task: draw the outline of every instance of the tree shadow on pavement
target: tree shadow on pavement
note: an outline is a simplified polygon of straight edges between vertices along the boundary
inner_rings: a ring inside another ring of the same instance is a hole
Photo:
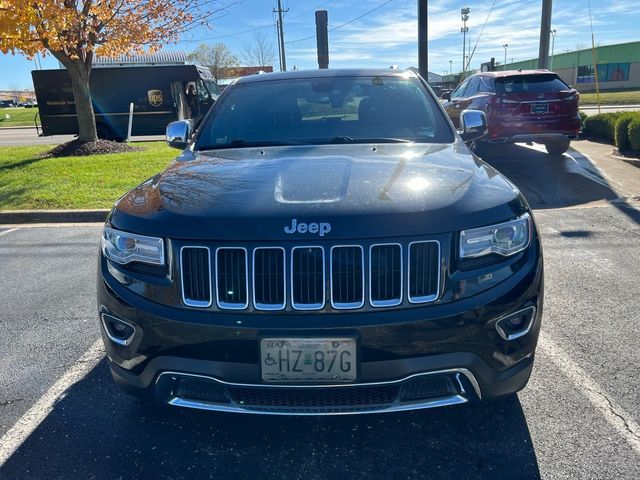
[[[288,417],[213,413],[176,409],[155,409],[123,394],[114,386],[104,360],[84,378],[70,389],[45,419],[0,470],[0,478],[159,478],[252,478],[256,479],[405,478],[473,479],[488,478],[539,478],[540,474],[526,420],[517,397],[474,405],[392,414],[315,417]]]

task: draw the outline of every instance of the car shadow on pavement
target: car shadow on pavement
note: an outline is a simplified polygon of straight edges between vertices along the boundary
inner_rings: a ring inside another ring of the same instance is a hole
[[[172,478],[253,478],[257,479],[404,478],[472,479],[489,478],[540,478],[538,464],[525,417],[517,397],[472,405],[394,414],[314,417],[297,417],[225,414],[176,409],[156,409],[125,395],[113,384],[104,359],[82,380],[71,388],[50,413],[0,470],[0,478]]]
[[[579,205],[601,200],[611,201],[620,198],[606,179],[587,157],[572,149],[563,155],[549,155],[545,151],[517,144],[507,144],[494,149],[484,160],[511,180],[522,192],[533,209],[552,209]]]

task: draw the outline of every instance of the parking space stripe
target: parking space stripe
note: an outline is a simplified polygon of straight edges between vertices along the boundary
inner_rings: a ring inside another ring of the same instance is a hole
[[[49,414],[60,397],[74,384],[86,376],[104,356],[102,340],[98,339],[54,384],[0,439],[0,468],[35,430]]]
[[[586,396],[590,402],[602,415],[607,421],[626,441],[636,453],[640,455],[640,425],[633,420],[632,416],[613,401],[602,387],[590,377],[588,373],[571,359],[559,346],[545,335],[541,333],[538,349],[555,364],[574,385],[576,389]]]
[[[0,232],[0,236],[10,233],[14,231],[18,230],[18,228],[12,228],[7,230],[1,231]]]

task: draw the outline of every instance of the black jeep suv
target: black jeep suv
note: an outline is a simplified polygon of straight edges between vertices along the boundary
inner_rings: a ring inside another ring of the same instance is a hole
[[[114,379],[127,392],[151,396],[162,404],[217,411],[278,414],[320,414],[386,412],[457,404],[511,394],[525,387],[532,369],[543,304],[543,263],[539,236],[528,204],[514,185],[468,150],[464,143],[487,133],[483,112],[463,111],[457,133],[425,81],[412,73],[393,70],[322,70],[258,75],[242,78],[225,90],[193,136],[189,121],[173,122],[166,131],[169,144],[184,150],[173,164],[119,199],[108,217],[102,237],[97,286],[101,330]]]

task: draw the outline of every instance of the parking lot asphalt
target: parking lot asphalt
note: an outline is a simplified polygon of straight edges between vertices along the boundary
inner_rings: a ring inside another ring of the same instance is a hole
[[[286,479],[365,478],[620,478],[637,479],[640,475],[640,387],[637,380],[640,310],[637,281],[640,264],[638,241],[640,234],[639,169],[603,155],[598,146],[579,144],[564,157],[550,157],[537,147],[513,146],[486,160],[512,179],[532,204],[543,239],[545,259],[545,306],[542,333],[531,383],[516,397],[494,402],[407,413],[330,417],[270,417],[153,409],[121,393],[111,380],[100,346],[95,303],[95,268],[100,228],[95,226],[0,228],[0,466],[0,479],[29,478],[65,479],[72,478],[266,478]]]

